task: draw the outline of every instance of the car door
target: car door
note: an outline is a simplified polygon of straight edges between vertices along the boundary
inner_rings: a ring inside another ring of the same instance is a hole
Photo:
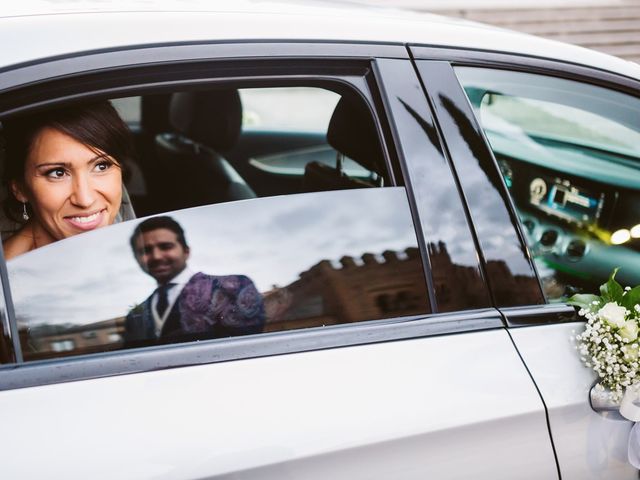
[[[140,218],[63,240],[1,264],[4,297],[2,365],[0,369],[0,459],[7,478],[387,478],[558,478],[543,402],[491,298],[477,243],[437,126],[404,45],[296,44],[212,44],[153,47],[154,64],[145,48],[58,58],[20,67],[0,81],[2,116],[98,97],[110,98],[181,91],[196,84],[200,89],[254,85],[277,87],[291,83],[332,89],[366,107],[384,163],[385,187],[308,191],[217,203],[163,213],[182,224],[190,244],[190,260],[205,272],[220,275],[242,274],[252,279],[263,298],[269,329],[252,335],[194,338],[123,348],[122,326],[156,285],[138,267],[129,246]]]
[[[567,296],[580,291],[595,292],[614,268],[620,266],[625,284],[636,285],[639,259],[636,241],[616,242],[614,232],[633,227],[638,188],[638,83],[629,79],[556,63],[495,54],[454,53],[414,47],[417,66],[440,121],[465,194],[492,287],[494,299],[509,326],[509,333],[534,379],[544,401],[562,478],[635,478],[637,472],[627,463],[627,439],[631,424],[605,411],[594,411],[590,405],[590,391],[595,379],[594,373],[581,364],[573,337],[584,328],[573,308],[562,303]],[[503,261],[513,278],[536,271],[544,295],[528,299],[526,290],[514,283],[509,290],[514,293],[504,296],[502,279],[491,276],[490,262]],[[509,259],[504,244],[515,244]],[[522,239],[521,253],[517,252],[518,237]]]

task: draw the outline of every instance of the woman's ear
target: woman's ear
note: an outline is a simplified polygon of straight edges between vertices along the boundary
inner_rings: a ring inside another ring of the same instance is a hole
[[[11,191],[16,199],[20,202],[22,203],[26,203],[29,201],[24,193],[24,190],[17,180],[12,180],[10,183],[10,187]]]

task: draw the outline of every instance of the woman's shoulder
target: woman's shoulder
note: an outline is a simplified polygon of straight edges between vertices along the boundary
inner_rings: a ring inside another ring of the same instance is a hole
[[[26,234],[21,230],[3,242],[3,248],[5,259],[9,260],[17,256],[25,253],[33,249],[33,241],[32,237]]]

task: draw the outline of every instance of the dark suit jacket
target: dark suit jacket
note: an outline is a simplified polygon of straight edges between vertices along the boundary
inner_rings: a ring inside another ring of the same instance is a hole
[[[262,331],[265,321],[264,307],[262,297],[251,280],[244,275],[212,276],[197,272],[186,284],[173,306],[161,330],[160,337],[156,336],[152,312],[152,294],[141,304],[131,310],[126,317],[124,338],[126,346],[134,346],[138,344],[148,344],[150,340],[180,341],[193,339],[210,338],[257,333]]]

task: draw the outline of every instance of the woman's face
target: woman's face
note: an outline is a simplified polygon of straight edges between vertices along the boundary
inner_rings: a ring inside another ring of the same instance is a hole
[[[25,164],[24,183],[11,185],[18,201],[29,203],[34,214],[34,228],[40,229],[54,241],[97,228],[112,224],[120,208],[122,192],[121,169],[116,161],[101,151],[92,149],[63,133],[51,128],[45,128],[37,136]]]

